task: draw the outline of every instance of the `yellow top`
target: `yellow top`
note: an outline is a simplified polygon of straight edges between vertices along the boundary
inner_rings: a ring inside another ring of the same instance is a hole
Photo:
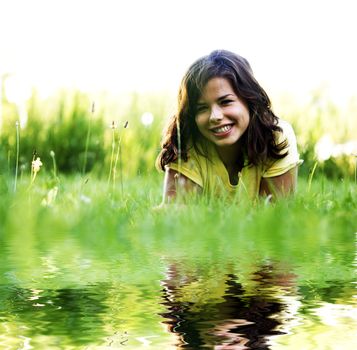
[[[277,176],[283,174],[303,162],[299,157],[297,149],[296,138],[292,126],[286,121],[279,119],[279,125],[282,129],[282,132],[276,132],[277,144],[286,139],[288,143],[287,148],[282,151],[284,152],[288,151],[288,155],[281,159],[274,160],[268,165],[255,166],[245,164],[238,176],[239,180],[237,185],[232,185],[229,180],[229,176],[228,172],[220,158],[213,143],[207,142],[199,144],[208,156],[208,157],[199,154],[193,147],[189,152],[187,161],[175,161],[165,166],[182,174],[203,188],[203,193],[216,194],[221,194],[226,192],[236,194],[240,197],[244,195],[252,199],[258,197],[261,178],[267,178]]]

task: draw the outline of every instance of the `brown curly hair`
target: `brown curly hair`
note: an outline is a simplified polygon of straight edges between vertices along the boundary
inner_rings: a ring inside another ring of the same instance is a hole
[[[278,125],[278,117],[272,112],[270,98],[254,77],[249,62],[244,58],[234,53],[224,50],[216,50],[208,55],[201,58],[194,62],[183,77],[179,90],[177,112],[170,118],[161,144],[162,148],[157,161],[159,167],[164,170],[166,164],[176,161],[179,157],[187,162],[189,148],[194,146],[197,151],[197,142],[200,136],[195,120],[197,103],[205,86],[210,79],[217,77],[228,79],[237,96],[247,104],[250,116],[250,121],[248,127],[241,140],[244,157],[246,157],[250,165],[266,164],[268,160],[284,158],[288,152],[282,152],[287,146],[287,141],[276,144],[274,132],[283,131]]]

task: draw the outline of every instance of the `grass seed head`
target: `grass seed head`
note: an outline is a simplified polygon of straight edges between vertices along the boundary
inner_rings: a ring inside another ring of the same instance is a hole
[[[32,161],[32,168],[34,173],[37,173],[40,169],[40,168],[43,164],[40,159],[40,157],[37,157],[36,160]]]

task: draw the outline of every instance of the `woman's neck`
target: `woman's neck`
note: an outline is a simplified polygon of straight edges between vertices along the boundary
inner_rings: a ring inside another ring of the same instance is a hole
[[[236,143],[236,144],[224,147],[216,147],[218,155],[226,167],[233,167],[239,164],[240,163],[239,159],[241,155],[241,148],[239,143]]]
[[[242,154],[240,145],[238,143],[231,146],[223,147],[217,147],[217,152],[225,167],[228,173],[229,178],[229,182],[233,185],[238,185],[238,174],[241,170],[243,166]]]

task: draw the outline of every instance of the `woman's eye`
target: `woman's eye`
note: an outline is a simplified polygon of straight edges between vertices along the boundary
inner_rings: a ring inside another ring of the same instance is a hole
[[[223,105],[229,105],[232,101],[233,103],[233,101],[229,99],[224,99],[226,100],[222,100],[221,103]]]
[[[207,108],[207,106],[201,105],[202,106],[197,106],[197,112],[200,113],[204,112]]]

